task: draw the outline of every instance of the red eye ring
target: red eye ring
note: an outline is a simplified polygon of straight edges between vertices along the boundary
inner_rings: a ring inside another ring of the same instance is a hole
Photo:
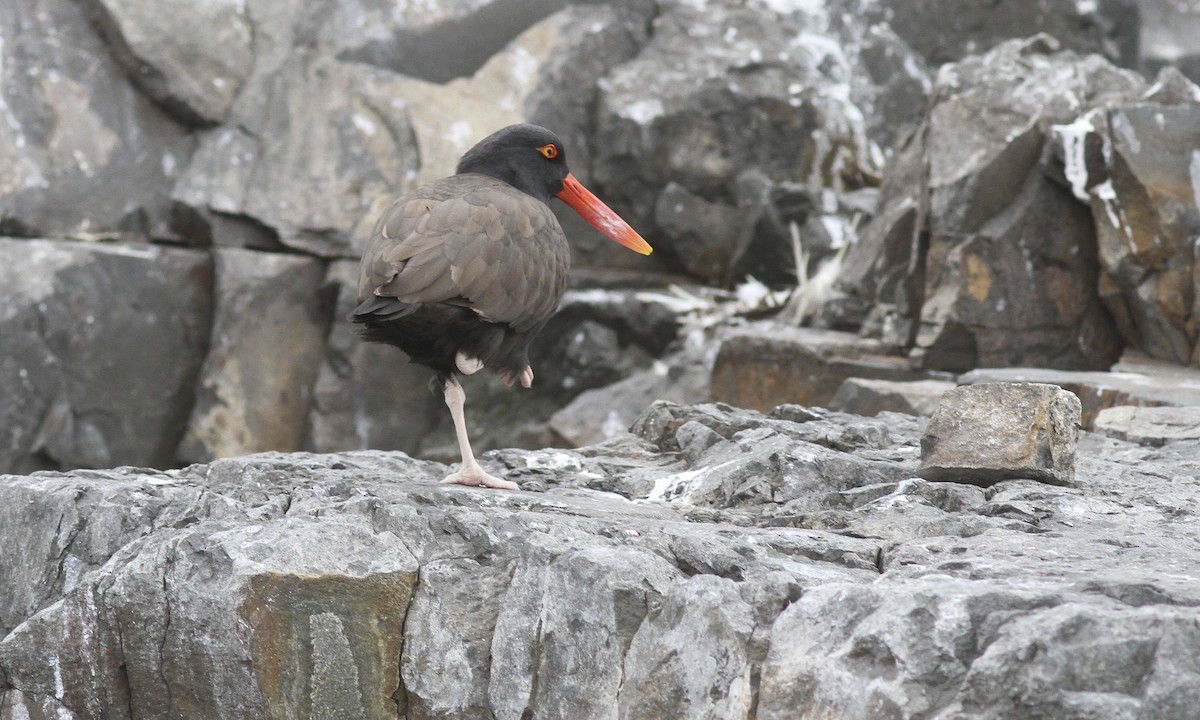
[[[559,153],[557,146],[552,143],[537,148],[538,152],[548,159],[553,159],[557,157]]]

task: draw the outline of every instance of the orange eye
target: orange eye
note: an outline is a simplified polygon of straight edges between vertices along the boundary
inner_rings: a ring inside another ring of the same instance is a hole
[[[547,144],[536,149],[546,158],[549,159],[553,159],[557,157],[559,153],[557,146],[553,144]]]

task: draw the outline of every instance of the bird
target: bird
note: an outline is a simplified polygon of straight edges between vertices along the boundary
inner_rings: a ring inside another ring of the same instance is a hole
[[[535,376],[528,359],[529,344],[558,308],[566,287],[571,254],[565,234],[548,204],[553,197],[561,200],[609,238],[638,253],[649,256],[653,249],[630,225],[582,185],[570,171],[564,146],[556,133],[534,124],[506,126],[481,140],[461,157],[454,175],[425,184],[390,204],[379,218],[361,260],[356,307],[350,316],[365,341],[397,346],[412,362],[431,368],[452,416],[462,465],[441,482],[513,490],[519,485],[485,472],[472,452],[464,418],[465,392],[458,378],[486,369],[497,372],[506,384],[531,388]]]

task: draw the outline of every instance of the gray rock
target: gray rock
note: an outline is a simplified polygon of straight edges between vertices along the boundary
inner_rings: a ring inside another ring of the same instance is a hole
[[[1157,3],[1143,3],[1140,7],[1142,24],[1141,69],[1149,75],[1164,67],[1177,67],[1194,81],[1200,82],[1200,45],[1195,41],[1200,28],[1200,15],[1193,4]]]
[[[324,283],[325,267],[318,259],[225,248],[215,251],[217,304],[212,333],[213,339],[198,382],[196,403],[179,449],[179,457],[188,463],[264,450],[299,450],[304,446],[305,426],[314,384],[323,358],[323,342],[328,333],[333,298]]]
[[[1151,407],[1117,406],[1101,410],[1097,415],[1094,423],[1096,432],[1112,437],[1144,445],[1158,446],[1176,441],[1200,440],[1200,407]]]
[[[332,717],[347,713],[368,718],[394,717],[402,623],[415,578],[416,564],[402,543],[390,533],[374,533],[362,519],[345,517],[327,521],[299,518],[235,525],[216,522],[161,533],[153,548],[136,541],[113,557],[103,583],[82,586],[17,628],[0,643],[0,657],[12,682],[36,694],[58,698],[70,708],[93,717],[135,713],[182,717],[231,717],[264,707],[270,715]],[[344,550],[369,548],[370,559],[353,558]]]
[[[736,207],[722,203],[712,203],[690,192],[672,180],[662,190],[658,196],[653,215],[655,225],[672,238],[672,246],[684,268],[690,275],[711,283],[725,280],[730,270],[736,248],[742,238],[744,221]]]
[[[1060,589],[1029,581],[1000,585],[941,577],[891,584],[886,593],[869,586],[826,586],[811,592],[783,613],[775,625],[773,637],[789,641],[774,643],[763,673],[759,718],[795,718],[795,708],[802,707],[814,717],[918,718],[1136,717],[1149,711],[1173,718],[1187,717],[1188,684],[1195,682],[1194,652],[1186,647],[1195,634],[1192,608],[1129,608],[1103,598],[1065,598]]]
[[[210,260],[204,253],[148,245],[0,239],[0,277],[8,295],[0,312],[0,395],[0,471],[23,472],[49,468],[171,465],[191,406],[193,388],[208,340],[212,309]]]
[[[704,525],[685,524],[669,507],[640,506],[603,496],[466,495],[436,483],[441,469],[400,456],[364,453],[335,456],[261,455],[168,473],[96,475],[94,479],[12,478],[0,487],[7,508],[17,504],[15,493],[30,493],[20,505],[38,508],[77,496],[81,483],[128,500],[118,507],[137,516],[151,499],[162,527],[132,530],[59,592],[60,601],[17,610],[16,628],[0,642],[0,665],[15,688],[32,696],[54,698],[85,717],[135,707],[187,717],[235,715],[256,707],[287,716],[320,712],[374,716],[396,691],[409,717],[476,716],[488,707],[499,717],[519,717],[529,706],[538,718],[617,711],[620,700],[623,661],[646,617],[685,576],[673,564],[676,552],[692,566],[715,565]],[[870,544],[809,533],[794,538],[781,529],[738,534],[745,571],[796,569],[802,585],[821,577],[858,578],[838,553],[866,553]],[[688,609],[684,620],[691,625],[712,611],[733,618],[728,648],[747,654],[746,609],[735,611],[722,604],[708,610]],[[4,572],[57,567],[39,552],[24,559],[10,556]],[[689,607],[690,583],[674,590],[667,607]],[[565,501],[578,513],[572,522],[547,524]],[[634,523],[605,540],[614,516]],[[476,500],[514,502],[483,511]],[[421,583],[415,585],[410,553],[419,560]],[[71,690],[57,690],[55,667]],[[89,536],[88,518],[82,515],[80,539]],[[669,633],[671,611],[656,625]],[[113,657],[125,670],[119,673],[104,659]]]
[[[0,716],[6,720],[28,717],[32,720],[49,720],[53,719],[76,720],[78,716],[61,703],[49,696],[40,696],[13,690],[1,690],[0,695]]]
[[[1064,192],[1046,180],[1037,165],[1050,126],[1117,98],[1133,96],[1144,88],[1142,80],[1093,56],[1082,58],[1058,50],[1052,39],[1044,37],[1005,43],[983,56],[968,58],[940,73],[937,93],[945,99],[931,107],[929,123],[929,239],[924,296],[915,348],[925,365],[960,371],[979,366],[1033,365],[1079,369],[1107,368],[1120,353],[1120,343],[1095,287],[1099,259],[1093,249],[1093,229]],[[1009,120],[1003,127],[986,127],[972,119],[1004,106]],[[1038,232],[1048,223],[1061,229],[1051,239]],[[1031,63],[1039,92],[1027,92]]]
[[[1128,101],[1114,108],[1086,114],[1074,123],[1058,128],[1067,177],[1076,196],[1090,205],[1098,235],[1100,260],[1103,266],[1102,295],[1125,341],[1154,358],[1185,364],[1200,362],[1197,333],[1185,320],[1191,301],[1182,289],[1192,287],[1192,261],[1183,254],[1200,228],[1200,214],[1194,194],[1186,191],[1196,170],[1187,149],[1200,142],[1200,87],[1173,103]],[[1167,101],[1165,89],[1157,96]]]
[[[941,380],[903,381],[878,380],[852,377],[844,381],[828,404],[829,409],[865,416],[874,416],[882,412],[897,412],[928,417],[934,413],[944,393],[956,387],[955,383]]]
[[[596,126],[593,178],[618,211],[657,239],[662,251],[681,265],[710,276],[732,265],[739,239],[752,228],[753,212],[741,229],[734,227],[739,205],[738,180],[749,173],[773,183],[808,183],[812,188],[859,186],[862,179],[843,180],[870,169],[882,153],[869,136],[866,119],[876,95],[855,92],[870,75],[857,58],[868,30],[817,5],[765,9],[720,2],[701,8],[681,1],[663,4],[646,47],[636,57],[613,70],[603,81]],[[721,221],[706,225],[689,221],[674,210],[682,203]],[[875,68],[921,87],[900,60]],[[896,56],[912,56],[900,42],[887,46]],[[892,132],[908,118],[896,106]],[[659,197],[670,182],[676,185],[664,199]],[[910,118],[919,112],[919,104],[913,102]],[[797,36],[811,38],[811,42],[795,43]]]
[[[1076,438],[1080,422],[1081,404],[1076,396],[1054,385],[1023,383],[985,383],[958,387],[944,394],[926,429],[921,442],[920,476],[933,480],[951,480],[989,485],[1004,479],[1025,477],[1058,484],[1072,484],[1075,471]]]
[[[344,64],[309,52],[282,57],[275,66],[261,58],[230,111],[227,124],[199,134],[199,145],[173,191],[172,198],[198,215],[215,244],[245,246],[244,230],[232,231],[222,220],[251,225],[251,233],[288,248],[322,256],[358,256],[363,248],[356,245],[351,233],[375,201],[393,197],[410,187],[417,167],[418,150],[407,116],[394,100],[402,96],[401,82],[394,76],[365,66]]]
[[[435,83],[442,83],[473,74],[523,32],[564,5],[563,0],[537,0],[533,3],[512,0],[458,0],[437,5],[402,5],[394,6],[366,1],[317,5],[308,21],[322,44],[326,44],[344,59],[372,64],[402,74]]]
[[[968,55],[985,53],[1005,40],[1026,37],[1043,32],[1056,38],[1064,47],[1080,54],[1096,53],[1123,67],[1136,67],[1141,43],[1139,16],[1149,4],[1133,2],[1129,0],[1106,0],[1082,5],[1072,0],[1041,0],[996,4],[980,0],[957,2],[953,0],[920,0],[916,2],[886,0],[880,4],[887,14],[890,27],[933,67],[959,60]]]
[[[610,385],[585,391],[551,416],[548,426],[570,446],[577,447],[599,443],[625,433],[653,402],[660,400],[682,404],[701,402],[708,399],[708,374],[702,363],[681,354],[655,363],[651,369],[637,372],[624,379]]]
[[[914,479],[921,421],[889,413],[870,419],[787,405],[768,416],[718,405],[656,405],[638,422],[639,439],[628,436],[577,451],[508,451],[481,457],[484,464],[543,492],[500,493],[438,484],[446,468],[396,453],[261,454],[173,471],[84,471],[0,479],[0,539],[15,550],[0,556],[0,575],[22,591],[1,600],[0,708],[16,717],[102,717],[131,714],[209,717],[711,717],[1087,718],[1138,716],[1190,720],[1200,658],[1193,626],[1200,593],[1193,486],[1183,481],[1195,464],[1194,442],[1147,448],[1085,432],[1079,441],[1076,488],[1012,479],[987,488]],[[687,483],[691,493],[665,492]]]
[[[746,718],[753,704],[752,663],[748,651],[748,642],[754,628],[754,610],[740,596],[735,581],[706,574],[695,576],[676,586],[656,604],[632,639],[625,660],[625,677],[618,717],[633,720],[639,718],[721,719]]]
[[[131,84],[91,26],[80,3],[51,0],[19,0],[0,7],[0,82],[4,89],[0,96],[0,169],[0,226],[4,234],[37,237],[123,233],[171,237],[167,224],[171,189],[191,153],[195,142],[169,116]]]
[[[129,76],[169,111],[187,122],[213,124],[223,121],[251,70],[253,59],[253,26],[245,3],[232,0],[213,0],[172,3],[114,2],[110,0],[88,0],[116,56],[124,65]]]
[[[894,158],[886,174],[896,178],[883,188],[880,211],[862,231],[863,247],[847,254],[847,274],[828,314],[834,320],[865,322],[875,314],[873,330],[888,344],[905,348],[920,366],[961,372],[980,366],[1030,365],[1071,369],[1105,369],[1119,356],[1123,340],[1101,297],[1106,290],[1096,282],[1101,264],[1093,224],[1064,188],[1070,184],[1055,176],[1053,126],[1073,120],[1089,109],[1135,98],[1145,90],[1145,81],[1094,56],[1081,57],[1060,51],[1052,38],[1041,36],[1002,44],[984,55],[968,57],[940,70],[925,124]],[[1060,229],[1052,238],[1039,231],[1050,224]]]

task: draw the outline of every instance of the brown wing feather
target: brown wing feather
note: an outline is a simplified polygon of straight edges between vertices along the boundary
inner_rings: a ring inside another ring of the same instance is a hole
[[[497,180],[477,175],[459,175],[421,187],[414,195],[396,201],[381,217],[362,261],[359,289],[359,302],[374,296],[394,297],[412,305],[464,300],[484,319],[512,326],[518,333],[534,329],[555,311],[565,288],[570,253],[557,220],[545,204]]]

